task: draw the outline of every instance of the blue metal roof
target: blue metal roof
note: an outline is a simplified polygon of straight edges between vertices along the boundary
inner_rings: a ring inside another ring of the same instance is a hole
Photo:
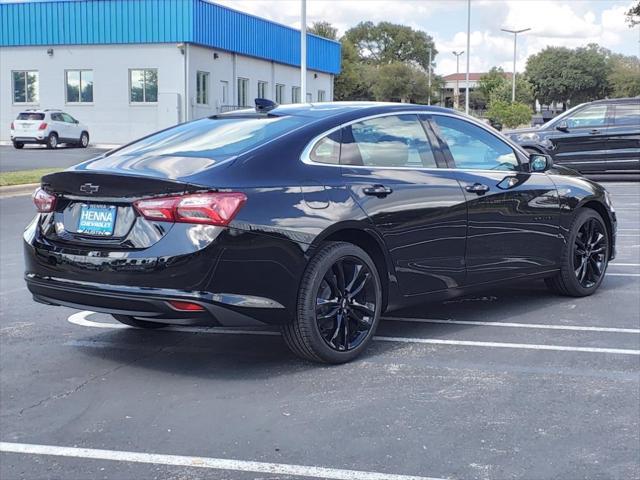
[[[186,42],[225,50],[295,66],[300,65],[300,31],[289,27],[202,0],[59,0],[10,3],[0,3],[0,46],[67,45],[151,43],[175,43]],[[307,38],[307,63],[309,69],[337,74],[340,70],[340,43],[309,34]]]

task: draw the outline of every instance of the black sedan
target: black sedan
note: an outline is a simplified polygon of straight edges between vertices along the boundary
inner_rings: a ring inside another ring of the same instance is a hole
[[[296,354],[315,361],[338,363],[348,361],[363,351],[371,339],[383,313],[418,303],[450,298],[500,282],[543,278],[554,292],[579,297],[595,293],[615,252],[616,217],[605,188],[553,164],[547,155],[528,156],[522,149],[483,124],[447,109],[403,104],[343,103],[277,106],[261,101],[255,110],[222,114],[169,128],[65,171],[45,176],[33,199],[39,212],[24,233],[27,284],[36,301],[109,313],[122,323],[141,328],[155,328],[171,324],[242,325],[273,324],[281,326],[285,341]]]

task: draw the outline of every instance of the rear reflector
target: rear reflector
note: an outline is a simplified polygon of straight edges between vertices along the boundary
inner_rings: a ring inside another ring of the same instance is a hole
[[[56,196],[50,194],[46,192],[46,191],[39,187],[33,192],[32,198],[38,212],[43,213],[48,213],[53,211],[55,207],[56,200]]]
[[[45,130],[47,128],[47,124],[46,122],[42,122],[39,127],[39,130]]]
[[[15,129],[14,124],[15,123],[11,122],[11,127],[10,125],[11,130],[14,130]]]
[[[193,194],[181,196],[139,200],[134,203],[135,208],[141,215],[150,220],[168,221],[173,222],[203,224],[222,226],[227,226],[235,216],[246,200],[246,195],[239,192],[222,192],[216,193]]]
[[[205,311],[204,307],[198,304],[190,302],[178,301],[169,301],[168,304],[176,310],[181,311]]]

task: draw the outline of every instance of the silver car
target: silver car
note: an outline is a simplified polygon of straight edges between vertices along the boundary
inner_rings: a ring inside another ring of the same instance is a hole
[[[50,149],[54,149],[61,143],[77,145],[86,148],[89,144],[89,132],[87,126],[81,123],[70,115],[57,109],[34,110],[22,111],[11,124],[11,139],[14,147],[19,150],[26,144],[44,144]]]

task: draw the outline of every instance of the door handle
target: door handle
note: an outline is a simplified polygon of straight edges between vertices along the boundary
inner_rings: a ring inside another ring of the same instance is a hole
[[[484,194],[490,190],[489,186],[478,183],[475,183],[471,185],[466,185],[465,188],[466,191],[471,193],[475,193],[479,195],[483,195]]]
[[[600,130],[596,129],[592,129],[590,132],[590,134],[599,134],[600,132]]]
[[[377,184],[370,187],[365,187],[363,190],[364,194],[374,196],[381,198],[385,197],[394,191],[390,188],[380,184]]]

